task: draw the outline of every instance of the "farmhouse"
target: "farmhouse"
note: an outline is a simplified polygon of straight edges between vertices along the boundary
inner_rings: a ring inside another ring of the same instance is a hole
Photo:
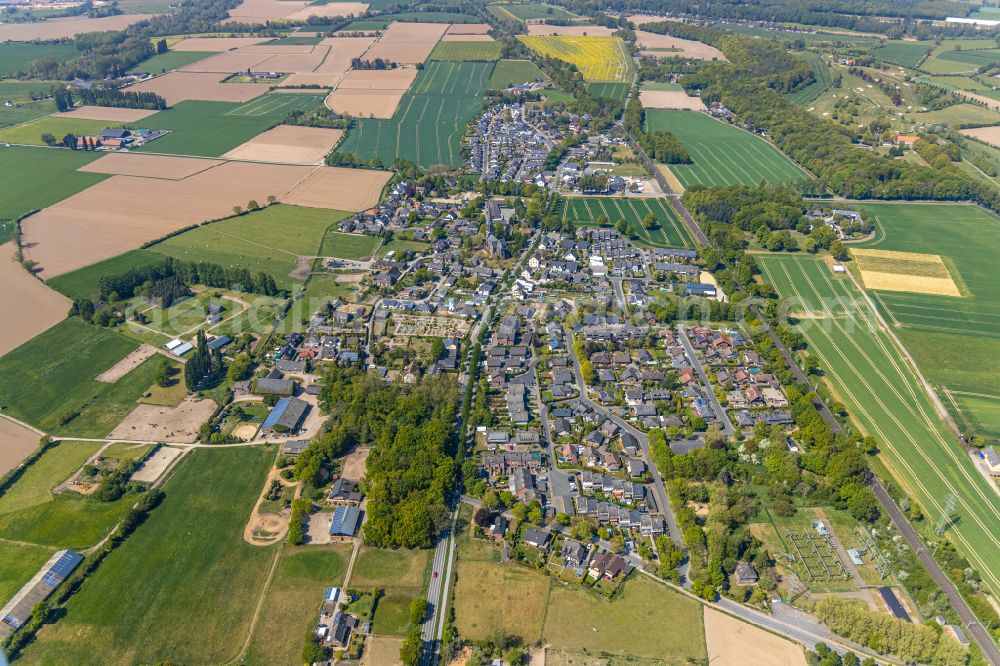
[[[83,556],[72,550],[57,551],[25,586],[0,610],[0,637],[5,638],[9,636],[30,618],[33,607],[47,598],[69,575],[83,560]]]
[[[289,397],[279,400],[263,423],[261,429],[261,434],[266,435],[292,433],[298,429],[309,407],[308,403],[298,398]]]

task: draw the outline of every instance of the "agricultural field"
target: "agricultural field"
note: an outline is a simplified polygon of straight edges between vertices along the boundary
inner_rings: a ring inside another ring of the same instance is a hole
[[[934,46],[934,41],[914,41],[890,40],[882,46],[872,49],[871,53],[876,60],[899,65],[909,68],[917,68]]]
[[[169,130],[171,134],[149,143],[143,149],[149,152],[217,157],[242,144],[268,129],[293,110],[308,110],[322,105],[323,97],[319,95],[274,93],[265,95],[245,104],[222,102],[184,101],[145,119],[143,125],[152,129]]]
[[[518,20],[551,19],[568,19],[575,18],[577,15],[561,7],[557,6],[540,3],[528,3],[524,4],[513,4],[493,5],[492,8],[501,13],[507,14]]]
[[[994,49],[996,45],[995,41],[983,39],[964,39],[962,40],[942,40],[940,44],[934,47],[930,54],[920,65],[921,70],[931,74],[950,74],[974,71],[979,65],[971,62],[984,59],[982,55],[985,50]]]
[[[0,359],[0,403],[6,412],[45,431],[78,436],[103,437],[134,407],[135,401],[153,382],[152,367],[148,362],[114,384],[98,383],[94,378],[112,366],[139,345],[123,336],[74,317],[63,321]]]
[[[52,100],[41,100],[37,101],[31,101],[17,102],[14,106],[8,107],[4,106],[0,106],[0,128],[6,127],[22,123],[27,123],[38,118],[48,115],[57,111],[55,104]],[[0,91],[0,99],[7,99],[3,97]]]
[[[245,544],[242,531],[275,455],[272,448],[234,448],[193,451],[164,486],[165,499],[129,539],[111,554],[66,605],[66,614],[57,624],[45,626],[21,660],[27,664],[60,663],[85,663],[91,655],[101,654],[106,664],[153,663],[168,660],[189,663],[223,663],[236,656],[245,637],[277,550]]]
[[[996,378],[1000,372],[1000,296],[997,292],[994,264],[1000,249],[1000,218],[972,205],[880,204],[863,207],[877,225],[877,237],[861,246],[867,250],[924,253],[940,257],[961,294],[952,296],[896,291],[874,291],[873,298],[888,321],[893,325],[927,379],[935,385],[956,414],[960,426],[999,441],[1000,392],[996,387]]]
[[[805,180],[810,177],[774,147],[761,138],[698,112],[666,110],[652,110],[645,113],[648,131],[666,130],[678,137],[689,151],[694,164],[671,165],[670,169],[685,188],[698,183],[708,186],[735,185],[755,186],[761,182],[780,183]]]
[[[51,134],[58,143],[65,136],[71,133],[77,136],[90,136],[98,134],[104,129],[124,126],[122,122],[87,120],[67,117],[47,116],[25,124],[0,130],[0,143],[6,143],[42,146],[46,145],[41,138],[43,134]]]
[[[461,165],[461,140],[468,122],[480,109],[493,64],[489,63],[451,62],[433,61],[420,71],[413,85],[403,98],[391,120],[357,119],[354,127],[338,148],[341,152],[352,153],[367,161],[377,157],[383,164],[390,164],[399,156],[422,166],[443,165],[454,167]]]
[[[665,198],[568,197],[563,199],[563,220],[568,219],[575,224],[586,225],[595,225],[602,215],[608,219],[610,225],[614,225],[620,218],[629,224],[632,237],[640,244],[655,247],[693,247],[690,237],[682,221]],[[651,212],[657,217],[659,229],[648,230],[642,227],[642,219]]]
[[[104,276],[117,274],[131,269],[143,267],[163,260],[163,255],[147,250],[139,249],[99,262],[72,272],[63,274],[47,281],[48,285],[72,299],[82,299],[97,294],[100,280]]]
[[[369,236],[339,232],[331,228],[323,238],[318,255],[325,257],[334,257],[351,260],[367,260],[380,243],[380,239]]]
[[[351,552],[351,544],[339,544],[334,546],[284,547],[273,579],[270,584],[243,663],[263,666],[297,663],[302,650],[304,636],[314,624],[320,602],[327,587],[342,585]]]
[[[168,51],[161,54],[156,54],[134,66],[131,71],[140,72],[146,72],[154,75],[171,71],[178,69],[214,55],[210,52],[184,51]]]
[[[344,212],[279,204],[275,204],[254,212],[196,228],[152,246],[154,252],[188,261],[207,261],[226,266],[236,266],[271,274],[280,287],[289,288],[297,282],[290,275],[299,256],[316,256],[327,230],[349,214]]]
[[[521,84],[537,80],[547,80],[547,76],[542,72],[534,62],[527,60],[500,60],[496,64],[490,77],[488,86],[490,90],[503,90],[512,85]]]
[[[587,91],[592,95],[599,97],[605,97],[624,102],[628,94],[631,85],[627,83],[618,83],[600,82],[587,84]]]
[[[695,663],[706,658],[702,605],[638,574],[632,579],[625,582],[620,594],[612,601],[604,600],[576,586],[553,585],[545,614],[544,633],[546,644],[557,650],[569,650],[592,654],[661,659],[668,654],[674,663]],[[669,627],[668,631],[650,631],[650,627]]]
[[[994,124],[1000,121],[1000,114],[994,111],[975,104],[967,103],[961,103],[940,110],[911,114],[910,118],[918,122],[938,124],[947,124],[956,129],[962,126],[974,126]]]
[[[500,42],[490,41],[441,41],[435,47],[428,58],[432,61],[463,61],[492,62],[500,59],[502,48]]]
[[[69,493],[54,495],[51,490],[65,481],[102,447],[102,443],[63,441],[44,453],[0,499],[0,539],[38,545],[49,549],[68,548],[84,549],[100,541],[130,507],[134,499],[126,497],[114,502],[103,502]],[[29,549],[19,553],[35,562],[35,554]]]
[[[796,307],[791,314],[800,320],[795,327],[809,342],[809,353],[817,359],[836,395],[846,406],[863,431],[875,437],[883,459],[901,485],[918,501],[930,521],[936,522],[943,514],[946,496],[955,495],[957,519],[945,533],[982,576],[987,587],[995,593],[1000,591],[1000,501],[991,482],[982,476],[937,415],[934,405],[889,334],[878,326],[871,306],[849,277],[836,278],[824,259],[804,256],[759,255],[758,262],[765,280],[774,286],[782,297],[795,299]],[[945,350],[938,348],[938,362],[946,361],[941,357]]]
[[[0,561],[4,561],[4,567],[0,568],[0,599],[5,603],[26,583],[35,575],[43,564],[51,557],[52,552],[45,547],[5,543],[0,542]]]
[[[29,62],[46,58],[50,58],[58,62],[64,62],[80,54],[72,43],[37,44],[31,43],[7,43],[0,45],[0,77],[8,77],[16,75],[19,71],[24,71]]]
[[[615,82],[630,83],[632,78],[633,62],[623,41],[616,37],[570,36],[519,36],[520,41],[540,55],[559,59],[577,66],[587,82]]]
[[[802,106],[808,106],[814,102],[831,86],[832,82],[829,68],[821,55],[811,52],[799,53],[799,57],[807,61],[812,68],[816,80],[804,88],[789,95],[790,99]]]
[[[430,564],[429,551],[400,549],[393,550],[365,547],[360,551],[353,570],[350,586],[359,589],[377,587],[383,589],[385,594],[378,602],[373,619],[373,631],[375,635],[404,636],[408,620],[409,604],[415,599],[425,594]]]

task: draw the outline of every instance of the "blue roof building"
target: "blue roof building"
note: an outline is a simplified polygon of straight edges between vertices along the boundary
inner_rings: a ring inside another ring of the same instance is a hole
[[[333,514],[329,535],[334,536],[346,536],[350,537],[355,535],[361,522],[362,514],[361,510],[357,506],[349,505],[344,505],[336,508]]]

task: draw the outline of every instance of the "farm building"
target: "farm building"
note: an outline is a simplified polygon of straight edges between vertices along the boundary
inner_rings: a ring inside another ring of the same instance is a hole
[[[33,607],[43,601],[60,585],[79,564],[83,560],[83,556],[72,550],[63,550],[55,553],[38,572],[0,611],[0,637],[6,638],[30,618]]]
[[[333,515],[329,532],[331,536],[344,536],[351,537],[355,535],[361,523],[362,513],[358,507],[353,505],[341,505],[336,508]]]
[[[279,400],[263,423],[261,429],[263,435],[291,433],[298,429],[309,407],[308,403],[300,399],[292,397],[288,397]]]
[[[289,441],[282,444],[281,451],[282,455],[293,456],[301,455],[309,446],[309,442],[302,440],[292,440],[294,441]]]
[[[257,380],[254,392],[263,395],[281,395],[288,396],[295,392],[295,383],[291,380],[277,378],[265,377]]]

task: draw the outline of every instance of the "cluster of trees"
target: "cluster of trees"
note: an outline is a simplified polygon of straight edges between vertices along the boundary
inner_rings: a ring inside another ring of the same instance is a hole
[[[836,596],[827,596],[819,601],[815,610],[817,617],[829,626],[832,631],[882,654],[896,655],[908,663],[931,664],[937,666],[963,666],[966,662],[966,651],[959,643],[932,626],[915,624],[881,613],[872,611],[862,606]]]
[[[290,518],[288,537],[289,543],[296,546],[303,544],[305,539],[304,522],[312,508],[312,504],[310,500],[302,498],[292,500],[292,510]]]
[[[646,133],[645,128],[645,113],[637,96],[634,95],[626,107],[623,119],[623,126],[651,159],[668,164],[690,164],[692,160],[686,148],[678,138],[666,130],[659,130]]]
[[[208,262],[189,262],[166,257],[161,261],[135,268],[116,274],[103,276],[98,283],[98,296],[105,300],[115,300],[147,295],[153,297],[158,295],[151,290],[155,284],[162,284],[169,278],[173,278],[182,285],[202,284],[212,287],[229,288],[237,288],[242,291],[270,296],[277,296],[281,293],[271,275],[261,272],[252,272],[244,268],[223,266]]]
[[[385,59],[379,58],[368,60],[359,57],[352,59],[352,68],[362,70],[381,70],[392,69],[396,67],[396,63]]]
[[[104,87],[94,87],[89,89],[80,89],[77,93],[80,99],[84,104],[124,108],[156,110],[162,110],[168,108],[165,99],[154,92],[136,92]]]
[[[806,651],[806,659],[809,666],[876,666],[875,660],[870,657],[861,660],[852,652],[848,652],[843,655],[831,649],[824,643],[821,642],[816,644],[814,651]]]
[[[130,477],[137,466],[137,462],[133,460],[123,460],[112,469],[101,472],[98,487],[90,496],[98,501],[113,502],[128,494],[144,491],[146,486],[139,482],[130,481]],[[98,471],[94,468],[95,476]]]
[[[354,120],[349,116],[342,116],[324,106],[307,111],[299,109],[292,111],[282,119],[281,124],[290,125],[339,129],[349,129]]]
[[[446,377],[425,378],[416,385],[387,384],[374,376],[354,368],[333,368],[325,377],[319,405],[331,416],[322,434],[296,461],[295,476],[314,486],[329,478],[334,458],[356,445],[368,445],[372,449],[367,462],[366,489],[368,496],[368,515],[364,530],[366,543],[382,547],[430,547],[434,537],[447,523],[447,499],[455,489],[457,479],[455,458],[456,440],[453,427],[457,413],[458,395],[454,380]]]
[[[185,386],[191,391],[197,390],[220,378],[224,369],[224,363],[221,351],[217,349],[210,349],[207,345],[207,339],[203,331],[199,330],[197,334],[197,343],[184,367]]]

